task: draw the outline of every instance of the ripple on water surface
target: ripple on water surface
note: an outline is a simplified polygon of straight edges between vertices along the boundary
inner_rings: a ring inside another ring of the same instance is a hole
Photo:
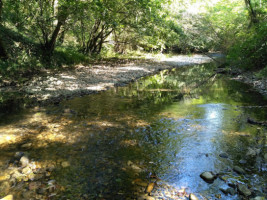
[[[1,172],[0,177],[0,197],[12,194],[18,199],[26,199],[32,197],[43,199],[124,199],[186,199],[189,193],[193,193],[201,199],[205,197],[211,199],[222,197],[222,199],[242,199],[237,194],[233,196],[224,194],[220,189],[226,189],[237,182],[246,186],[256,195],[261,196],[266,192],[266,157],[266,128],[247,124],[247,117],[260,121],[265,121],[267,115],[266,102],[262,96],[249,90],[248,86],[213,74],[213,66],[209,64],[163,71],[156,75],[144,78],[126,87],[117,88],[96,94],[66,101],[56,106],[31,109],[5,114],[5,118],[1,120],[0,133],[0,146],[1,150],[0,159]],[[206,171],[213,172],[217,178],[213,183],[206,183],[199,175]],[[22,152],[28,161],[28,168],[22,169],[20,160],[14,156],[16,152]],[[245,170],[245,174],[240,174],[232,169],[237,165]]]

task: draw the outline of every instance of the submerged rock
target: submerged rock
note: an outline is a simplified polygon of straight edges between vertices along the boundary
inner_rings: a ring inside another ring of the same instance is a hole
[[[229,188],[226,190],[228,194],[232,195],[232,196],[236,194],[236,193],[235,189],[231,188]]]
[[[238,166],[234,166],[233,170],[239,174],[245,174],[246,173],[245,170]]]
[[[211,183],[217,178],[216,175],[215,175],[211,172],[203,172],[200,176],[202,179],[209,183]]]
[[[198,200],[198,198],[196,197],[197,196],[192,193],[190,193],[189,198],[189,200]]]
[[[228,158],[228,155],[226,153],[222,153],[218,155],[223,158]]]
[[[245,196],[249,196],[253,193],[247,188],[247,186],[243,184],[238,184],[237,188],[238,188],[239,193]]]

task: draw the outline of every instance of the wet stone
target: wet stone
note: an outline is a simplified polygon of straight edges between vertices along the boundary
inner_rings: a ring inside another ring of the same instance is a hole
[[[202,179],[209,183],[212,183],[216,178],[216,176],[211,172],[203,172],[200,176]]]
[[[234,166],[233,170],[239,174],[245,174],[245,170],[238,166]]]
[[[228,194],[232,195],[232,196],[236,194],[236,193],[235,189],[231,188],[229,188],[226,190]]]
[[[192,192],[189,196],[189,200],[197,200],[199,199],[195,196],[197,195],[194,195]]]
[[[222,153],[218,155],[222,158],[228,158],[228,155],[226,153]]]
[[[250,196],[252,194],[250,190],[248,189],[246,185],[242,184],[238,184],[237,188],[238,188],[239,193],[245,196]]]

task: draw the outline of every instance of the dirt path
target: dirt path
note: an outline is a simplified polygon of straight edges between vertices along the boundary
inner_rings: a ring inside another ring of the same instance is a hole
[[[0,88],[0,92],[4,92],[9,90],[14,91],[18,91],[22,93],[27,97],[34,99],[41,103],[47,103],[58,102],[63,99],[97,92],[106,90],[112,87],[124,85],[139,78],[155,73],[161,70],[177,67],[205,63],[213,61],[210,57],[203,55],[197,55],[189,56],[181,55],[168,58],[166,58],[159,61],[152,59],[148,61],[142,61],[116,65],[100,64],[89,66],[78,65],[74,69],[56,73],[47,72],[47,74],[43,76],[34,78],[20,87],[4,88]]]

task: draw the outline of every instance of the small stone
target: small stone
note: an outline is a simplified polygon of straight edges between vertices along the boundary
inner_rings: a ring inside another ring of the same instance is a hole
[[[67,161],[65,161],[61,163],[61,166],[64,168],[70,167],[70,163]]]
[[[189,200],[198,200],[198,198],[196,197],[197,196],[192,193],[190,193],[189,198]]]
[[[23,156],[22,158],[21,156],[20,163],[22,167],[26,167],[29,163],[29,159],[25,156]]]
[[[245,196],[250,196],[252,194],[250,190],[248,189],[246,185],[242,184],[238,184],[237,189],[238,187],[238,191],[241,192],[239,193]]]
[[[32,143],[27,143],[22,145],[21,144],[21,148],[25,149],[29,149],[32,145]]]
[[[234,166],[233,170],[239,174],[245,174],[245,170],[238,166]]]
[[[28,175],[28,174],[32,173],[32,171],[30,167],[26,167],[22,169],[22,173]]]
[[[13,195],[10,195],[6,196],[0,200],[13,200]]]
[[[0,194],[5,195],[7,195],[9,193],[10,187],[9,183],[7,181],[0,184]]]
[[[223,188],[220,188],[220,191],[224,193],[226,196],[228,194],[227,190]]]
[[[212,183],[216,178],[216,176],[211,172],[203,172],[200,176],[202,179],[209,183]]]
[[[222,153],[218,155],[223,158],[228,158],[228,155],[226,153]]]
[[[236,192],[233,188],[229,188],[226,190],[228,194],[232,195],[232,196],[236,194]]]
[[[129,166],[133,165],[133,162],[129,160],[127,163],[128,167]]]

